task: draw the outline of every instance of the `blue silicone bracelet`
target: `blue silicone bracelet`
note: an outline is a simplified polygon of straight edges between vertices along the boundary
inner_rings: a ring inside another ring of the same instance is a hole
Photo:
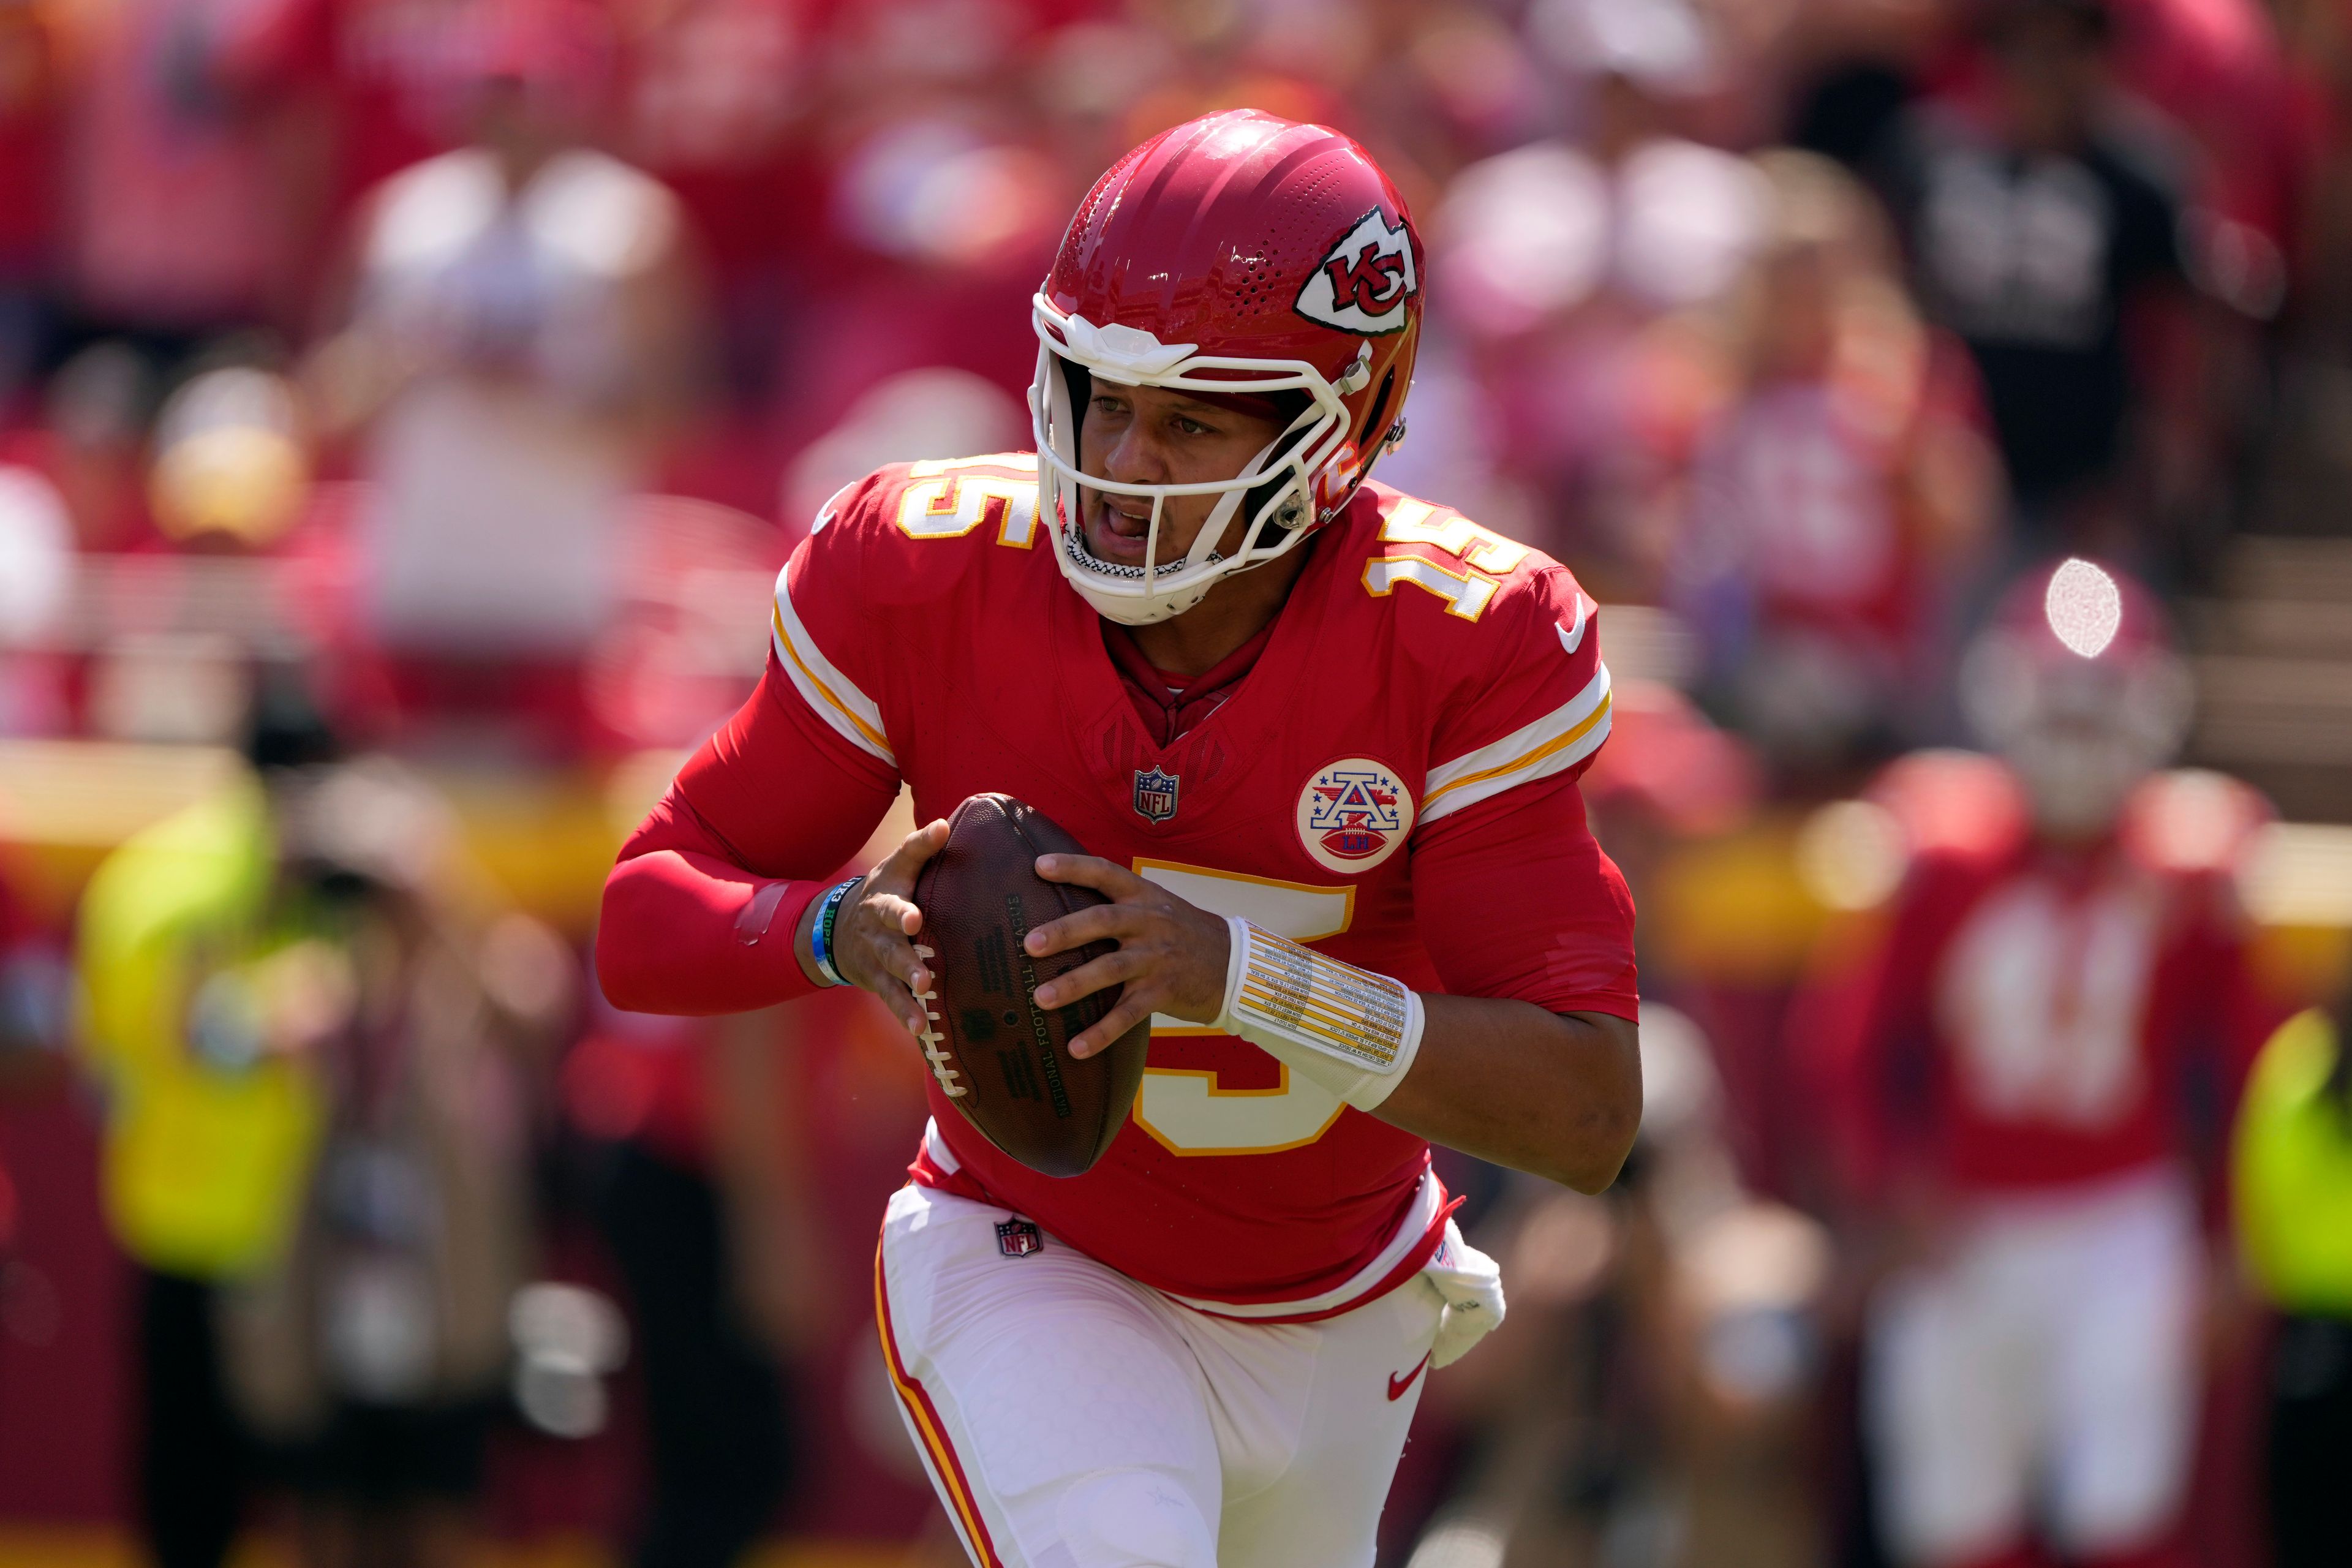
[[[847,984],[835,963],[832,942],[834,926],[841,904],[849,891],[864,879],[858,876],[831,888],[824,896],[812,931],[812,958],[820,974],[828,985],[838,987]]]

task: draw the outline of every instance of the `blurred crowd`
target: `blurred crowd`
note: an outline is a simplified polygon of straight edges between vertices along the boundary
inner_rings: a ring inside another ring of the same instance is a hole
[[[1357,135],[1405,191],[1427,249],[1428,322],[1405,441],[1377,476],[1564,560],[1598,600],[1618,716],[1585,794],[1640,903],[1648,1122],[1628,1177],[1593,1200],[1450,1161],[1474,1237],[1506,1262],[1510,1323],[1433,1391],[1388,1516],[1386,1560],[1419,1568],[1853,1563],[1927,1568],[2352,1563],[2352,1098],[2336,1037],[2342,945],[2278,951],[2235,890],[2274,813],[2251,786],[2176,763],[2192,709],[2187,634],[2239,538],[2342,533],[2352,480],[2352,14],[2339,0],[0,0],[0,1517],[131,1521],[166,1568],[218,1564],[241,1529],[282,1528],[306,1564],[464,1563],[485,1539],[585,1533],[649,1568],[730,1563],[774,1527],[954,1560],[881,1389],[862,1293],[872,1225],[919,1122],[920,1074],[856,997],[714,1024],[632,1017],[603,1004],[581,963],[596,885],[622,828],[758,677],[770,580],[835,489],[883,462],[1027,447],[1031,296],[1077,195],[1121,150],[1195,113],[1244,104]],[[93,1263],[66,1233],[102,1223],[115,1250]]]

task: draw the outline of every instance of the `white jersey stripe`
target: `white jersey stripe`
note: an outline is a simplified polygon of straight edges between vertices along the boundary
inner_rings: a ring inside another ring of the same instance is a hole
[[[1444,1191],[1433,1172],[1423,1172],[1413,1204],[1380,1254],[1341,1285],[1310,1297],[1274,1302],[1235,1303],[1163,1292],[1169,1299],[1204,1313],[1235,1319],[1281,1319],[1321,1315],[1351,1305],[1385,1280],[1423,1238],[1444,1214]],[[942,1173],[952,1175],[961,1166],[940,1132],[936,1119],[927,1120],[923,1139],[923,1152]]]
[[[795,613],[783,577],[779,575],[771,635],[780,663],[800,694],[826,722],[853,745],[895,767],[895,761],[877,706],[826,658]]]
[[[1515,786],[1562,772],[1592,754],[1606,739],[1611,726],[1612,699],[1609,672],[1602,664],[1583,690],[1559,709],[1499,740],[1429,771],[1419,820],[1423,825]]]
[[[1242,1320],[1282,1319],[1318,1315],[1352,1308],[1393,1273],[1429,1234],[1444,1213],[1444,1190],[1433,1172],[1423,1172],[1413,1204],[1382,1251],[1343,1284],[1311,1297],[1278,1302],[1234,1303],[1162,1292],[1169,1299],[1211,1315]]]

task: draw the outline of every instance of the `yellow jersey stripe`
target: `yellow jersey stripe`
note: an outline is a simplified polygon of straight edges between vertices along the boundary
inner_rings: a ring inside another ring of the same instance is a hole
[[[1429,770],[1420,820],[1425,823],[1518,784],[1547,776],[1575,764],[1595,752],[1610,732],[1613,697],[1608,668],[1603,664],[1577,695],[1561,707],[1510,734]]]
[[[826,663],[812,646],[804,653],[801,645],[806,631],[786,621],[786,597],[780,591],[777,608],[772,615],[772,641],[796,688],[828,723],[855,744],[883,760],[896,763],[887,735],[878,726],[879,711],[858,692],[859,705],[855,705],[836,689],[835,682],[855,694],[856,689]],[[858,710],[861,705],[873,715]]]
[[[1452,792],[1528,768],[1576,743],[1597,725],[1608,718],[1612,708],[1611,698],[1604,696],[1599,708],[1565,733],[1516,760],[1455,779],[1441,786],[1427,796],[1423,804],[1424,815],[1430,805]]]

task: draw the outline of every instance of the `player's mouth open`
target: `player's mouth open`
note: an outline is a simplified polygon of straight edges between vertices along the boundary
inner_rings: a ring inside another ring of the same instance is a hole
[[[1143,564],[1150,523],[1151,503],[1148,500],[1126,497],[1108,497],[1097,493],[1088,496],[1088,549],[1100,560],[1124,565]],[[1166,558],[1167,518],[1161,520],[1161,555]]]

